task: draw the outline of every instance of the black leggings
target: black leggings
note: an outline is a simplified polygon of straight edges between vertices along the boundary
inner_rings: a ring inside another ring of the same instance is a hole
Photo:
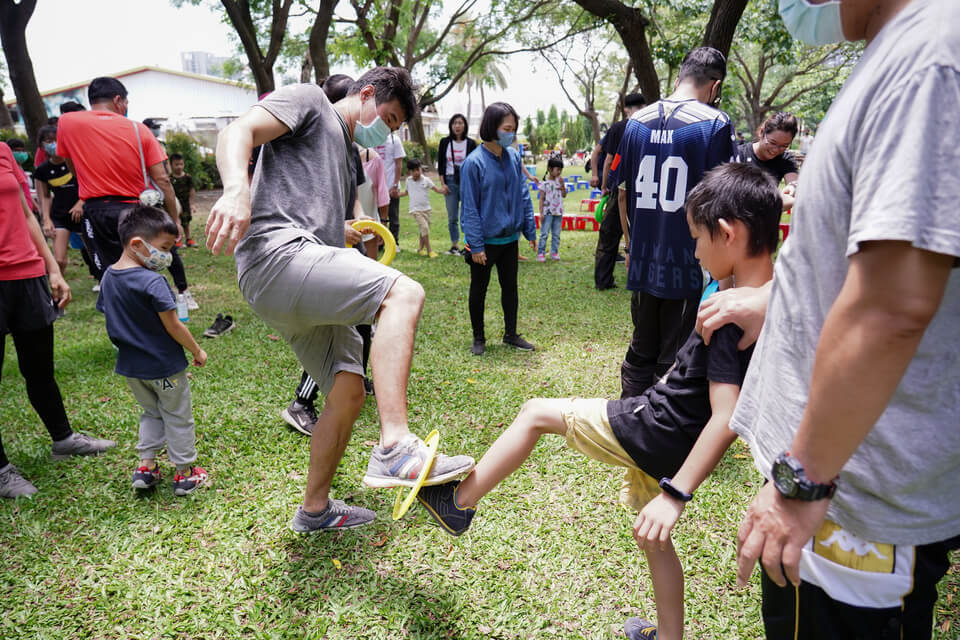
[[[471,276],[469,295],[469,309],[474,339],[485,339],[484,322],[485,299],[492,269],[495,265],[501,289],[501,301],[504,317],[504,336],[516,336],[518,305],[518,241],[503,245],[485,245],[486,265],[481,265],[472,261],[468,253],[466,257],[470,264]]]
[[[13,331],[12,335],[17,354],[19,369],[25,380],[27,393],[33,407],[43,422],[53,440],[58,441],[70,436],[72,432],[65,411],[59,388],[54,377],[54,362],[53,357],[54,337],[53,324],[43,329],[31,331]],[[9,464],[0,439],[0,468]],[[5,336],[0,336],[0,365],[4,359]]]
[[[188,287],[184,266],[182,260],[179,255],[176,247],[172,247],[171,251],[173,258],[171,265],[168,269],[173,279],[178,292],[184,292]]]

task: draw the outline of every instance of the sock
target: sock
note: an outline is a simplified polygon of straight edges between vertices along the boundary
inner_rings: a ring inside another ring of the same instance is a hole
[[[306,510],[301,507],[302,512],[306,515],[310,517],[318,517],[329,511],[330,507],[329,500],[327,507],[319,512],[311,512]]]

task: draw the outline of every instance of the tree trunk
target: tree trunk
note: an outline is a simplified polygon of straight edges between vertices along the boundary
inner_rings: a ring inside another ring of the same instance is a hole
[[[408,127],[412,141],[422,146],[425,153],[429,156],[431,152],[427,147],[427,143],[422,118],[419,114],[418,116],[407,121]],[[428,163],[429,158],[421,158],[425,165]]]
[[[479,84],[479,88],[481,100],[481,105],[482,113],[486,108],[485,97],[483,84],[482,80]]]
[[[0,89],[0,129],[6,129],[11,130],[15,127],[9,111],[4,104],[4,94],[2,89]]]
[[[468,103],[467,104],[467,113],[466,115],[468,124],[471,116],[472,102],[472,96],[471,85],[473,84],[468,82],[466,86]]]
[[[327,51],[327,42],[335,8],[340,0],[320,0],[316,18],[311,28],[309,39],[309,53],[313,62],[315,81],[319,84],[330,75],[330,66]]]
[[[25,29],[36,5],[36,0],[22,0],[18,3],[8,0],[1,0],[0,5],[0,39],[4,52],[20,115],[24,122],[27,134],[27,145],[33,149],[38,130],[46,124],[48,118],[45,106],[39,92],[25,37]]]
[[[293,0],[273,0],[270,30],[270,40],[266,55],[261,51],[257,37],[257,27],[251,15],[249,0],[220,0],[243,46],[259,95],[273,91],[275,87],[273,66],[279,53],[286,30],[286,25]]]
[[[749,0],[715,0],[709,21],[705,29],[702,45],[713,47],[721,51],[725,56],[729,56],[730,49],[736,28]]]
[[[309,49],[305,54],[301,64],[300,77],[299,76],[300,83],[309,83],[313,67]]]

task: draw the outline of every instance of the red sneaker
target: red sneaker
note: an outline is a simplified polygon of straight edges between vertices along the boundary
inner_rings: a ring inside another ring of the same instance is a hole
[[[185,476],[177,472],[173,479],[173,484],[174,494],[179,497],[186,496],[190,494],[205,484],[208,479],[208,474],[204,469],[198,466],[194,466],[190,468],[189,475]]]

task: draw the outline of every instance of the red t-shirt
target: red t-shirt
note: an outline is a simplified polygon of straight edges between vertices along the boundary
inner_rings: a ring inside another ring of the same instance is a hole
[[[168,158],[162,147],[146,126],[110,111],[92,110],[64,114],[58,121],[57,145],[58,155],[72,160],[79,185],[79,194],[81,199],[109,196],[118,196],[136,199],[145,188],[139,150],[134,125],[139,129],[146,169]]]
[[[20,200],[22,193],[16,171],[18,167],[8,146],[0,143],[0,281],[19,280],[43,276],[46,272],[46,267],[33,242]]]

